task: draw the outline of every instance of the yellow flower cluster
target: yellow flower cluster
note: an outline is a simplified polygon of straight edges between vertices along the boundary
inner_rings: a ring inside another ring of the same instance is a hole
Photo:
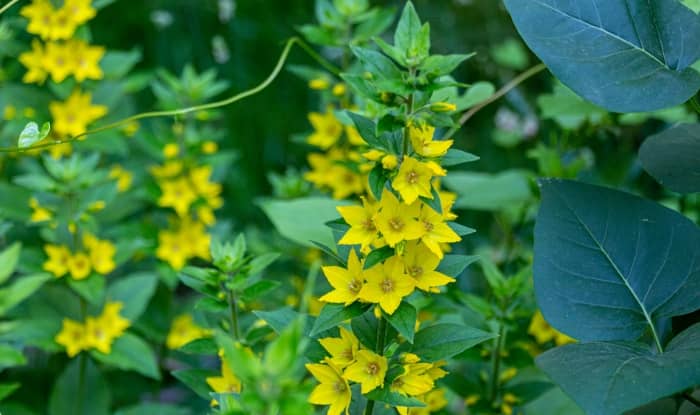
[[[172,159],[166,161],[163,165],[151,167],[151,171],[161,191],[161,195],[157,202],[160,207],[171,208],[176,212],[177,218],[169,230],[163,230],[159,232],[158,239],[157,257],[169,263],[171,267],[177,270],[181,269],[190,258],[198,257],[209,260],[210,235],[206,231],[206,227],[214,224],[216,220],[213,211],[224,205],[221,196],[222,185],[211,181],[212,167],[208,165],[198,166],[186,166],[182,160]],[[175,157],[179,152],[171,151],[164,151]]]
[[[30,222],[43,222],[51,220],[53,217],[53,212],[49,209],[40,205],[37,199],[32,196],[29,201],[29,205],[32,210],[30,218]]]
[[[561,346],[567,344],[575,342],[576,340],[558,331],[550,326],[544,318],[541,312],[538,309],[533,316],[528,329],[528,334],[532,335],[536,340],[538,344],[544,344],[553,341],[557,346]]]
[[[309,402],[319,405],[328,405],[328,415],[347,414],[352,396],[350,382],[360,383],[360,393],[365,394],[384,386],[389,365],[387,358],[362,347],[358,339],[349,331],[340,326],[340,338],[323,338],[318,341],[330,355],[320,363],[311,363],[306,365],[307,370],[320,382],[311,393]],[[403,395],[414,397],[425,402],[431,401],[426,408],[419,409],[438,410],[445,406],[444,393],[435,389],[435,381],[448,373],[441,369],[445,362],[431,363],[421,362],[415,354],[405,353],[400,358],[401,373],[391,381],[390,390]],[[431,412],[409,412],[410,408],[400,407],[396,409],[403,415],[427,413]]]
[[[111,348],[114,341],[123,334],[126,329],[130,326],[130,322],[119,314],[124,305],[120,302],[108,302],[104,307],[102,314],[96,317],[90,316],[82,323],[66,318],[63,319],[62,329],[55,337],[55,341],[60,345],[64,346],[69,357],[73,357],[84,350],[95,349],[102,353],[107,354],[111,353]]]
[[[117,165],[113,165],[109,172],[109,178],[115,180],[116,182],[118,192],[124,192],[128,190],[131,186],[133,178],[132,173],[126,170],[120,165],[116,164]]]
[[[312,170],[304,175],[305,179],[322,189],[330,189],[334,198],[341,199],[354,195],[360,195],[366,192],[367,176],[373,165],[367,162],[358,150],[367,144],[353,126],[344,126],[335,116],[332,108],[328,108],[325,114],[319,113],[309,113],[309,120],[315,130],[307,139],[308,143],[322,149],[326,153],[312,153],[307,157]]]
[[[71,277],[76,280],[81,280],[87,278],[93,270],[98,273],[104,275],[108,274],[113,271],[115,267],[114,256],[116,252],[115,246],[110,242],[106,240],[100,240],[88,233],[83,233],[83,248],[86,250],[78,250],[73,253],[66,245],[58,245],[48,244],[44,246],[44,250],[48,257],[43,266],[44,270],[51,273],[58,278],[70,273]]]
[[[92,46],[80,39],[72,39],[77,27],[85,23],[95,16],[96,12],[91,4],[91,0],[65,0],[62,7],[57,10],[49,0],[33,0],[31,4],[21,9],[20,14],[30,20],[26,31],[40,36],[44,40],[50,42],[43,44],[38,40],[32,41],[32,50],[21,54],[19,60],[28,70],[23,79],[24,83],[43,83],[49,75],[54,82],[61,82],[71,75],[79,82],[89,79],[102,79],[103,73],[99,66],[99,62],[105,53],[105,49],[100,46]]]
[[[212,331],[198,326],[194,321],[192,315],[188,314],[183,314],[176,317],[173,321],[166,339],[166,346],[170,349],[178,349],[186,344],[198,339],[209,337],[212,335]]]

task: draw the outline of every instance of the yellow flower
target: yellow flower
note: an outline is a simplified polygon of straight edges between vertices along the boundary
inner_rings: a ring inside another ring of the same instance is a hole
[[[452,212],[451,210],[456,200],[457,196],[455,193],[444,191],[438,191],[439,194],[441,205],[442,214],[445,221],[451,221],[456,219],[457,215]]]
[[[311,393],[309,397],[309,402],[318,405],[329,405],[327,415],[340,415],[342,412],[348,415],[348,411],[351,400],[351,390],[347,381],[343,376],[338,368],[330,361],[326,359],[325,364],[306,364],[307,370],[320,382]]]
[[[84,234],[84,244],[88,250],[91,264],[95,271],[103,275],[108,274],[113,271],[115,267],[114,256],[116,252],[115,246],[110,242],[106,240],[99,240],[88,234]]]
[[[335,96],[342,96],[346,93],[347,89],[345,84],[341,83],[337,83],[339,84],[334,85],[332,89],[332,94]]]
[[[85,324],[86,335],[85,336],[85,341],[87,348],[94,348],[102,353],[107,354],[111,353],[111,347],[113,340],[113,338],[108,330],[103,325],[103,323],[100,319],[92,317],[87,317]]]
[[[101,314],[96,321],[112,340],[122,335],[126,329],[130,326],[130,321],[120,315],[119,313],[123,307],[123,303],[119,302],[107,302],[105,305]]]
[[[394,256],[385,261],[383,264],[378,264],[363,272],[366,282],[360,292],[359,297],[364,301],[377,304],[389,315],[393,314],[399,306],[403,298],[411,294],[414,290],[416,285],[416,281],[405,274],[403,264],[399,257]]]
[[[533,316],[527,332],[534,337],[539,344],[544,344],[550,341],[554,340],[555,344],[559,346],[575,342],[576,340],[558,331],[550,326],[544,318],[541,312],[538,309]]]
[[[350,252],[348,260],[348,269],[337,266],[324,266],[322,270],[333,290],[320,298],[320,301],[334,303],[344,303],[346,306],[351,304],[357,300],[363,287],[363,266],[353,248]]]
[[[359,349],[359,341],[355,335],[342,327],[339,327],[341,338],[327,338],[319,339],[319,342],[322,346],[331,356],[330,361],[338,367],[342,369],[354,363],[356,355]]]
[[[325,114],[317,113],[314,112],[309,114],[308,118],[315,131],[308,137],[307,141],[309,144],[317,146],[323,149],[327,149],[337,142],[343,131],[343,126],[336,118],[331,108],[329,108]]]
[[[340,206],[336,208],[345,221],[350,225],[350,229],[345,233],[338,243],[342,245],[352,245],[359,244],[364,248],[375,242],[378,238],[378,231],[374,224],[373,218],[377,211],[377,205],[368,201],[366,198],[362,198],[362,206]]]
[[[189,181],[185,178],[176,179],[167,181],[163,181],[159,183],[162,193],[157,203],[161,207],[172,207],[180,217],[184,217],[187,213],[191,204],[197,199],[197,196],[193,190]]]
[[[86,339],[86,329],[84,325],[78,322],[65,318],[64,317],[62,324],[62,330],[56,335],[54,339],[56,343],[65,347],[67,355],[71,358],[87,348]]]
[[[440,292],[436,287],[441,287],[456,280],[435,270],[440,262],[440,258],[423,244],[416,241],[411,241],[406,244],[403,259],[407,274],[415,279],[417,288],[427,292]]]
[[[363,139],[355,127],[350,126],[346,126],[345,129],[346,135],[349,143],[355,146],[360,146],[367,145],[366,141]]]
[[[189,177],[193,187],[196,193],[204,198],[211,207],[218,208],[223,205],[223,201],[219,196],[222,190],[221,184],[209,181],[212,173],[212,166],[208,165],[202,165],[204,166],[195,167],[191,169]]]
[[[456,105],[451,103],[445,102],[438,102],[431,104],[430,109],[434,112],[452,112],[456,111],[457,107]]]
[[[3,119],[8,121],[13,119],[15,118],[17,114],[17,110],[15,106],[12,105],[8,105],[4,107],[3,114]]]
[[[65,156],[72,154],[72,147],[70,143],[64,143],[52,145],[49,149],[50,156],[54,159],[58,160]]]
[[[71,257],[71,253],[67,246],[59,245],[61,246],[48,244],[44,246],[44,250],[49,258],[45,261],[42,267],[45,271],[50,272],[57,277],[61,277],[69,271],[68,264]]]
[[[396,155],[390,154],[386,155],[381,159],[382,167],[387,170],[391,170],[395,169],[398,164],[398,159]]]
[[[417,363],[413,364],[403,365],[403,373],[395,378],[391,385],[390,389],[394,392],[399,393],[403,395],[416,396],[424,394],[432,390],[434,386],[434,382],[426,372],[432,365],[428,363]]]
[[[81,252],[77,252],[70,256],[67,262],[67,266],[73,279],[77,280],[81,280],[86,278],[90,275],[91,271],[91,265],[89,257],[85,253]]]
[[[309,88],[315,90],[324,90],[328,88],[330,84],[328,80],[324,78],[317,78],[310,80],[308,83]]]
[[[133,137],[139,129],[140,127],[138,121],[132,121],[120,128],[127,137]]]
[[[174,143],[169,143],[164,146],[162,151],[164,156],[166,159],[170,159],[176,157],[179,153],[180,148],[179,148],[178,144]]]
[[[36,198],[32,197],[29,201],[29,204],[32,209],[32,213],[30,219],[31,222],[42,222],[47,221],[52,219],[53,215],[50,210],[39,205],[39,203]]]
[[[63,8],[66,9],[72,21],[79,25],[83,24],[91,19],[96,15],[96,11],[91,5],[92,0],[64,0]]]
[[[166,346],[170,349],[177,349],[194,340],[211,336],[211,331],[196,325],[191,315],[187,314],[182,314],[175,318],[172,323],[166,339]]]
[[[156,257],[167,262],[173,269],[178,270],[182,269],[189,257],[189,252],[187,248],[187,242],[182,240],[181,236],[177,233],[168,231],[160,231],[158,235],[158,246],[156,252]]]
[[[178,160],[171,160],[166,162],[161,166],[152,166],[150,169],[151,174],[158,179],[171,178],[178,175],[182,171],[183,167],[182,161]]]
[[[412,125],[409,128],[409,135],[414,151],[418,154],[425,157],[440,157],[446,154],[453,143],[453,140],[435,141],[433,139],[434,131],[435,131],[434,127],[427,125],[416,126]]]
[[[418,199],[419,196],[425,197],[429,199],[433,198],[431,191],[431,180],[434,172],[425,164],[413,158],[406,156],[401,164],[397,175],[392,182],[392,187],[397,190],[406,204],[411,204]]]
[[[46,45],[43,62],[45,70],[50,74],[53,81],[59,83],[66,79],[75,69],[75,63],[72,56],[72,52],[65,44],[55,43],[48,43]]]
[[[218,150],[218,146],[216,142],[212,141],[204,141],[206,142],[202,143],[201,150],[203,154],[207,154],[207,155],[216,153]]]
[[[451,243],[461,241],[461,237],[445,223],[444,217],[428,206],[424,204],[420,213],[419,220],[423,226],[425,231],[420,240],[436,255],[442,260],[444,254],[439,243]]]
[[[24,7],[20,10],[20,14],[25,18],[29,19],[29,23],[27,27],[27,32],[41,36],[44,40],[50,38],[52,27],[53,16],[55,12],[55,10],[52,4],[49,0],[33,0],[32,3]]]
[[[77,82],[81,82],[87,79],[99,80],[103,78],[103,73],[98,63],[102,58],[105,52],[105,48],[100,46],[92,46],[81,40],[72,40],[66,45],[72,51],[73,67],[73,74]]]
[[[52,129],[60,136],[76,136],[84,133],[87,129],[87,125],[104,116],[107,112],[107,107],[100,105],[91,105],[91,93],[81,93],[78,89],[70,95],[67,101],[63,103],[57,102],[51,102],[49,107],[53,120]]]
[[[359,350],[356,356],[356,362],[345,369],[344,376],[347,379],[361,384],[361,393],[365,394],[379,387],[383,387],[388,364],[386,358],[368,350]]]
[[[123,192],[129,189],[131,185],[132,181],[132,174],[121,166],[117,164],[111,167],[109,174],[109,178],[116,180],[117,188],[118,192]]]
[[[182,221],[179,233],[180,233],[180,238],[188,244],[188,251],[191,256],[196,256],[206,260],[210,260],[210,250],[211,236],[206,232],[204,224],[190,218],[186,218]]]
[[[392,247],[404,240],[414,240],[420,238],[425,231],[423,226],[417,219],[420,209],[419,203],[408,206],[403,204],[388,190],[384,188],[380,202],[380,211],[374,217],[374,224],[381,233],[387,244]]]
[[[23,76],[22,81],[25,83],[36,83],[40,84],[44,82],[48,74],[44,66],[45,56],[44,48],[41,43],[36,39],[32,41],[32,50],[19,55],[19,61],[28,69],[27,73]]]
[[[63,7],[54,12],[51,21],[51,25],[48,40],[59,40],[71,38],[75,32],[78,25],[71,17],[70,11]]]
[[[211,387],[214,392],[221,393],[240,393],[241,389],[241,383],[234,373],[222,358],[221,365],[221,376],[215,377],[210,377],[206,378],[207,384]]]

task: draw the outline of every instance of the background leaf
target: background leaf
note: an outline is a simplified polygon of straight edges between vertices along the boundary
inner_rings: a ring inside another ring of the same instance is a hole
[[[577,93],[595,104],[615,112],[649,111],[681,104],[694,95],[700,87],[700,74],[689,67],[700,58],[700,19],[677,0],[657,0],[650,2],[619,0],[564,1],[554,0],[504,0],[519,32],[528,45],[559,79]]]
[[[580,340],[637,340],[650,326],[650,321],[655,324],[661,319],[688,313],[700,308],[700,232],[697,226],[680,214],[650,201],[620,191],[571,181],[542,180],[542,203],[536,222],[535,235],[534,282],[538,303],[547,321],[557,329]]]
[[[685,124],[675,126],[647,138],[640,149],[639,156],[642,166],[661,184],[676,192],[685,193],[700,192],[700,124]]]

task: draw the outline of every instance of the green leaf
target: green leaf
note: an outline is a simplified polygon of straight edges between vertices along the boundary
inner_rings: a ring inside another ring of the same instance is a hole
[[[124,304],[124,308],[119,313],[125,318],[133,322],[139,318],[147,306],[156,289],[158,279],[157,275],[146,273],[139,273],[124,277],[111,284],[107,290],[107,299],[110,301],[118,301]]]
[[[0,344],[0,372],[4,369],[9,367],[20,366],[26,364],[26,359],[21,350],[17,350],[17,349],[7,344]]]
[[[56,380],[52,389],[48,404],[48,415],[63,415],[80,413],[94,415],[108,415],[111,400],[109,387],[96,366],[90,359],[78,358],[69,361],[64,371]],[[80,371],[81,362],[85,365],[82,389],[82,399],[80,399]]]
[[[316,319],[309,335],[313,337],[324,331],[337,326],[344,321],[349,320],[363,313],[365,309],[363,305],[356,302],[347,307],[342,304],[332,304],[328,303],[323,306],[319,315]]]
[[[376,352],[377,338],[378,322],[374,314],[374,310],[370,309],[361,315],[351,320],[351,326],[353,334],[356,336],[362,345],[371,350]]]
[[[10,383],[4,383],[0,384],[0,402],[2,401],[10,395],[22,385],[18,382],[14,382]]]
[[[260,273],[280,257],[279,253],[274,252],[272,253],[268,253],[255,257],[250,263],[249,275],[256,275]]]
[[[568,394],[590,415],[616,415],[663,397],[671,395],[700,384],[700,365],[692,363],[700,361],[700,324],[694,324],[671,341],[663,354],[654,354],[647,345],[637,343],[623,342],[572,344],[547,351],[537,358],[537,364]]]
[[[477,261],[480,257],[476,255],[469,256],[465,255],[451,255],[449,254],[444,256],[437,269],[437,271],[452,277],[457,277],[471,264]]]
[[[133,67],[141,60],[142,55],[139,49],[133,49],[129,51],[124,51],[108,50],[100,61],[100,66],[103,70],[105,79],[119,79],[124,78]]]
[[[252,311],[259,318],[263,320],[279,334],[295,320],[300,314],[296,311],[288,307],[284,307],[279,309],[271,311]]]
[[[180,347],[177,350],[184,353],[200,355],[214,355],[218,353],[218,348],[215,342],[212,338],[200,338],[191,341]]]
[[[418,69],[432,76],[437,77],[449,74],[457,68],[461,63],[475,55],[475,53],[469,54],[436,55],[431,55],[422,62]]]
[[[89,277],[81,280],[76,280],[70,277],[67,278],[68,285],[78,294],[82,297],[89,303],[93,305],[100,305],[102,304],[105,292],[105,277],[96,273],[92,273]]]
[[[47,122],[43,124],[40,131],[37,123],[32,121],[26,124],[26,125],[20,134],[18,140],[18,148],[26,148],[31,146],[37,142],[42,140],[49,134],[50,130],[50,124],[51,123]]]
[[[500,66],[519,71],[525,70],[527,67],[529,62],[527,49],[525,47],[522,42],[513,38],[509,38],[501,43],[493,47],[490,53],[494,61]]]
[[[19,277],[10,285],[1,289],[0,290],[0,316],[4,314],[15,306],[23,301],[34,293],[45,283],[53,278],[50,274],[43,273]]]
[[[448,226],[456,233],[460,236],[466,236],[475,233],[476,231],[475,229],[462,225],[456,222],[448,222]]]
[[[381,53],[373,50],[354,46],[350,46],[351,50],[363,64],[365,69],[373,74],[385,79],[395,80],[400,80],[402,76],[402,72],[391,60]]]
[[[384,315],[387,320],[410,344],[414,342],[415,326],[417,318],[417,311],[415,307],[406,301],[402,301],[399,307],[390,315],[385,313]]]
[[[700,87],[700,74],[689,67],[700,58],[700,42],[694,41],[700,37],[700,18],[677,0],[657,0],[653,2],[630,2],[626,0],[593,0],[589,2],[557,2],[549,0],[506,0],[505,4],[519,32],[528,45],[549,68],[555,76],[578,94],[597,105],[615,112],[649,111],[681,104],[694,95]]]
[[[389,44],[380,37],[374,37],[373,39],[374,41],[384,54],[390,57],[395,61],[404,66],[406,66],[406,59],[404,51],[401,50],[395,46]]]
[[[371,191],[376,200],[380,200],[382,192],[385,187],[387,180],[381,163],[377,163],[373,169],[369,172],[368,178],[370,191]]]
[[[393,256],[396,250],[388,246],[384,246],[373,250],[368,254],[363,265],[363,269],[368,269],[376,265]]]
[[[169,404],[152,402],[145,403],[142,403],[117,410],[114,415],[191,415],[192,413],[188,408],[184,408]]]
[[[419,356],[424,360],[431,362],[442,360],[456,355],[482,342],[497,336],[472,327],[456,324],[438,324],[420,330],[416,333],[411,351]]]
[[[392,406],[413,407],[426,407],[425,403],[415,398],[399,394],[391,391],[388,385],[383,388],[378,388],[366,394],[365,395],[367,399],[378,401]]]
[[[443,167],[454,166],[462,164],[476,161],[480,159],[479,157],[473,154],[457,149],[449,149],[447,153],[441,158],[441,163],[440,163]]]
[[[557,83],[554,88],[551,94],[546,94],[540,95],[537,99],[537,103],[543,118],[554,120],[560,126],[565,129],[574,130],[579,128],[587,122],[593,125],[598,125],[607,116],[607,111],[583,99],[561,83]]]
[[[348,111],[347,114],[351,119],[361,137],[367,142],[369,146],[385,149],[387,148],[378,137],[376,132],[377,128],[376,124],[371,120],[359,114]]]
[[[482,81],[474,84],[468,88],[465,94],[456,99],[455,103],[458,111],[463,111],[481,103],[487,100],[495,93],[495,86],[489,82]]]
[[[458,194],[459,197],[454,206],[456,208],[491,211],[499,211],[509,207],[527,202],[533,198],[527,172],[518,170],[511,170],[496,174],[469,172],[454,172],[443,178],[445,186]]]
[[[252,351],[239,343],[235,343],[233,339],[226,334],[220,332],[215,335],[217,343],[224,353],[224,359],[230,368],[235,368],[236,374],[244,383],[249,382],[256,382],[263,372],[263,368],[260,360]]]
[[[700,307],[700,271],[697,267],[697,259],[700,254],[700,231],[696,225],[680,214],[655,203],[624,192],[571,181],[553,180],[541,180],[542,203],[535,226],[534,283],[537,300],[545,318],[558,330],[582,341],[606,340],[637,340],[646,330],[655,333],[660,320],[692,312]]]
[[[645,170],[649,172],[658,182],[676,192],[684,193],[700,192],[700,141],[700,124],[684,124],[674,126],[662,132],[647,138],[641,147],[639,153],[640,161]]]
[[[421,27],[420,19],[411,1],[408,1],[403,10],[394,35],[394,46],[401,51],[404,56],[411,57],[410,51],[414,48],[414,44],[420,33]]]
[[[253,301],[269,293],[279,287],[281,283],[277,281],[267,280],[261,280],[245,288],[242,293],[242,300],[248,302]]]
[[[258,203],[280,234],[293,241],[308,247],[315,247],[311,241],[316,241],[328,246],[334,246],[335,242],[331,229],[324,224],[339,217],[336,206],[348,205],[350,202],[334,200],[326,197],[308,197],[291,200],[277,200],[269,199],[263,200]]]
[[[214,377],[221,376],[221,374],[210,370],[198,369],[185,369],[181,370],[176,370],[171,372],[173,376],[187,386],[203,399],[210,400],[210,389],[206,381],[206,377]]]
[[[15,269],[18,261],[21,250],[21,243],[16,242],[4,250],[0,254],[0,284],[4,283],[7,279],[11,276]]]
[[[147,377],[158,380],[160,379],[160,375],[156,357],[151,348],[147,343],[138,337],[130,333],[125,333],[112,343],[111,353],[105,354],[95,350],[91,351],[91,355],[97,360],[107,365],[115,367],[124,370],[133,370]]]

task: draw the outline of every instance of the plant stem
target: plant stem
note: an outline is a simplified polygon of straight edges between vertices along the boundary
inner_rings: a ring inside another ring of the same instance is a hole
[[[83,406],[85,383],[85,379],[87,359],[86,353],[84,351],[80,353],[79,360],[79,368],[78,389],[75,404],[75,408],[74,413],[77,415],[83,415]],[[87,309],[87,304],[85,300],[80,296],[80,301],[81,319],[84,321],[86,317]]]
[[[376,349],[378,355],[383,356],[385,346],[386,336],[386,331],[387,327],[386,320],[381,315],[378,321]],[[365,408],[364,415],[372,415],[374,410],[375,402],[374,400],[368,400]]]
[[[519,75],[506,84],[489,98],[481,103],[473,107],[463,114],[458,123],[458,125],[450,129],[444,137],[444,139],[449,139],[474,115],[483,108],[505,95],[511,90],[528,79],[542,71],[547,67],[543,64],[538,64]]]
[[[491,382],[489,392],[489,397],[491,403],[496,399],[498,390],[499,382],[500,364],[501,356],[501,352],[503,345],[503,340],[505,336],[505,325],[502,323],[500,323],[499,332],[498,336],[495,340],[495,346],[492,353],[492,365]]]
[[[697,407],[700,408],[700,400],[692,396],[691,393],[685,392],[682,395],[683,398],[691,403]]]
[[[11,1],[1,8],[0,9],[0,14],[4,13],[6,11],[19,1],[20,0],[11,0]]]
[[[233,292],[229,289],[227,289],[227,295],[229,307],[231,323],[231,334],[237,342],[240,338],[239,328],[238,311],[237,302]]]

